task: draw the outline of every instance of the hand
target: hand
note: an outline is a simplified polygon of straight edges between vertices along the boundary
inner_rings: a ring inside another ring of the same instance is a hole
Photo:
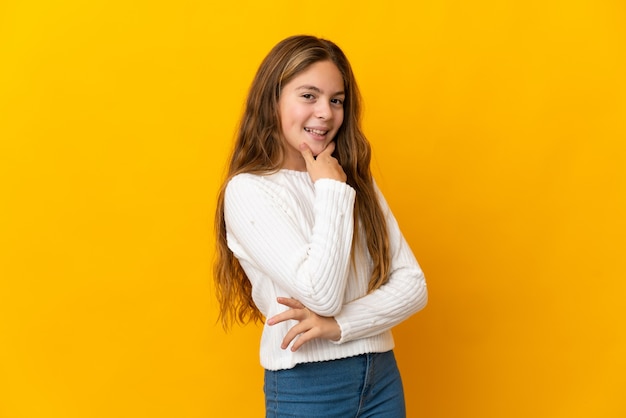
[[[306,143],[301,143],[300,148],[301,154],[305,161],[307,170],[313,182],[314,182],[322,178],[327,178],[337,180],[346,183],[347,177],[337,159],[332,156],[332,154],[335,148],[335,142],[330,142],[324,150],[314,157],[310,148]]]
[[[291,348],[294,352],[307,342],[313,339],[320,338],[337,341],[341,338],[341,330],[338,324],[334,318],[321,316],[311,311],[298,301],[292,298],[277,297],[278,303],[292,308],[274,316],[267,321],[268,325],[274,325],[287,320],[296,320],[300,322],[290,329],[282,341],[281,348],[286,349],[293,340],[298,337]]]

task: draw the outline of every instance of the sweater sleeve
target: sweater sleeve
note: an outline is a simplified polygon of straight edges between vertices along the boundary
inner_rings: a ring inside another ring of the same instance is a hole
[[[334,317],[341,328],[342,338],[335,343],[339,344],[358,339],[377,335],[390,329],[426,306],[428,297],[426,283],[423,273],[408,244],[404,238],[394,217],[382,194],[378,190],[381,207],[386,216],[391,252],[390,278],[386,284],[362,297],[345,304],[343,310]]]
[[[252,265],[261,274],[267,277],[283,290],[315,312],[324,316],[333,316],[341,310],[347,282],[353,231],[353,212],[355,192],[348,184],[328,179],[321,179],[315,182],[315,198],[311,225],[300,215],[293,195],[288,195],[281,186],[255,175],[240,175],[233,178],[227,186],[225,196],[225,216],[229,247],[240,261]]]

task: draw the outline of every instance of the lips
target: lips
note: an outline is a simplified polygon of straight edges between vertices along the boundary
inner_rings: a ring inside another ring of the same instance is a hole
[[[305,127],[304,130],[309,133],[311,133],[315,135],[322,136],[326,135],[329,131],[330,130],[324,130],[320,129],[312,128]]]

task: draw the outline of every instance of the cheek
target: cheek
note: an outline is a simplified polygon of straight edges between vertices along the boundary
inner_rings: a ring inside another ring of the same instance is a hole
[[[343,124],[344,118],[344,114],[343,110],[341,111],[340,111],[336,119],[338,122],[337,127],[337,131]]]
[[[294,123],[296,108],[290,101],[286,99],[280,102],[279,109],[279,122],[282,129],[284,131],[288,130]]]
[[[298,124],[299,124],[301,118],[300,113],[296,107],[285,109],[285,112],[283,113],[283,117],[281,117],[281,124],[284,129],[290,128]]]

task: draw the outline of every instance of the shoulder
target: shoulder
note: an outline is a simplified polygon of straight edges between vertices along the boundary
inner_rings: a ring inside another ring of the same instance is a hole
[[[229,190],[241,188],[250,187],[263,182],[263,176],[249,173],[241,173],[234,176],[227,182],[226,188],[227,192]]]
[[[242,173],[236,175],[230,179],[226,185],[225,192],[225,197],[226,201],[246,199],[259,194],[258,193],[267,189],[266,181],[262,175],[259,175],[247,173]]]
[[[384,194],[382,190],[379,185],[374,178],[372,181],[374,191],[383,214],[387,218],[392,217],[392,211]]]
[[[302,180],[294,182],[293,175],[279,171],[279,172],[267,174],[260,174],[242,173],[232,177],[226,185],[225,196],[226,201],[240,201],[250,203],[265,200],[275,202],[280,202],[281,207],[287,201],[293,201],[293,195],[302,193],[302,189],[306,187]]]
[[[265,218],[270,219],[277,216],[287,216],[298,220],[298,213],[302,212],[313,200],[312,192],[307,193],[304,184],[304,180],[300,180],[292,175],[288,173],[279,172],[265,175],[245,173],[236,175],[230,179],[225,188],[224,203],[225,216],[233,223],[236,218],[257,219]]]
[[[287,170],[281,170],[273,173],[263,174],[241,173],[231,178],[226,187],[226,190],[241,189],[253,189],[267,193],[276,193],[280,194],[288,190],[295,191],[312,190],[313,184],[307,172],[299,172]]]

